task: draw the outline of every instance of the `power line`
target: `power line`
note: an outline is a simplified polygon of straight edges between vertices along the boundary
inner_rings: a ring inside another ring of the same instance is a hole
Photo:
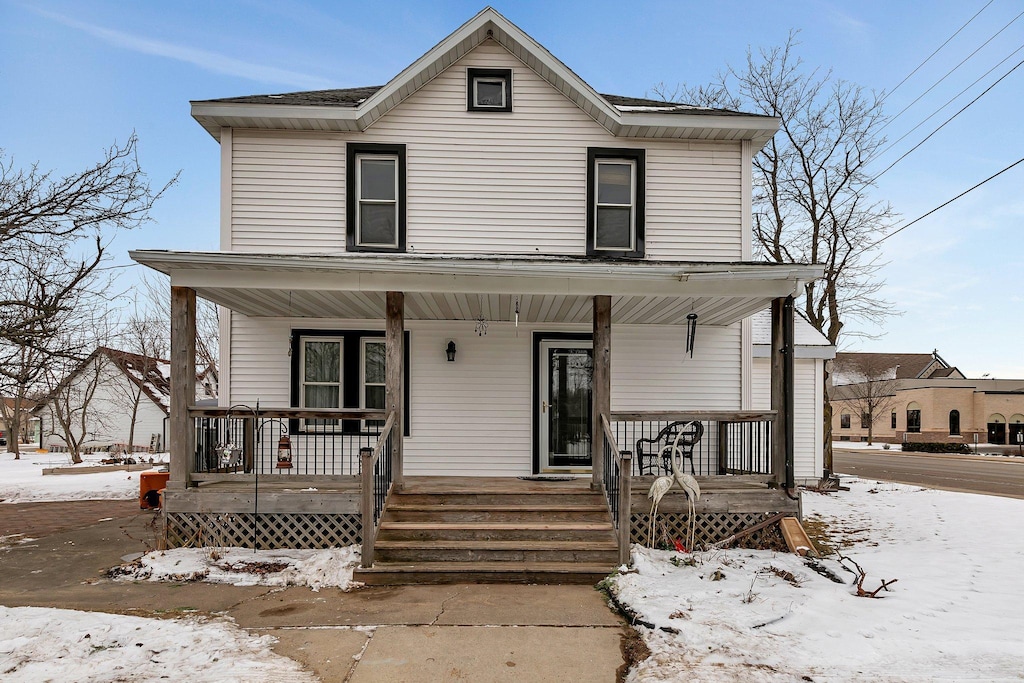
[[[884,124],[879,130],[879,132],[885,129],[888,125],[894,121],[946,79],[999,35],[1024,15],[1023,11],[1009,22],[950,70],[920,95]]]
[[[978,16],[994,2],[994,0],[990,0],[983,7],[955,32],[918,66],[881,99],[883,101],[900,87],[908,80],[940,51]]]
[[[910,222],[900,227],[873,243],[864,248],[865,252],[887,240],[902,231],[952,203],[1011,169],[1024,162],[1024,156],[1022,158],[961,193]]]
[[[869,182],[873,183],[893,167],[917,149],[949,123],[989,92],[999,83],[1024,64],[1024,59],[1004,74],[981,93],[941,124],[913,147],[893,162],[882,171],[874,176]]]
[[[905,133],[883,150],[874,156],[874,158],[882,156],[894,147],[900,142],[952,103],[986,77],[1013,57],[1024,48],[1024,43],[1006,57],[938,108],[931,114]]]

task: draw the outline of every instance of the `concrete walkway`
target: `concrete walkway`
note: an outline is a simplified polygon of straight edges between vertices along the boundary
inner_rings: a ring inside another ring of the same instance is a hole
[[[621,649],[628,628],[606,605],[601,594],[588,586],[530,586],[482,585],[375,587],[345,593],[330,588],[316,592],[303,588],[278,589],[201,584],[121,583],[103,578],[103,572],[129,554],[148,550],[154,542],[153,514],[112,502],[108,508],[82,508],[77,526],[43,536],[45,521],[33,525],[14,509],[19,505],[3,506],[0,517],[27,520],[8,528],[35,540],[0,550],[0,604],[11,606],[43,606],[164,617],[193,613],[226,614],[251,632],[276,636],[275,651],[301,663],[325,681],[616,681],[624,665]],[[64,519],[76,517],[68,507]]]

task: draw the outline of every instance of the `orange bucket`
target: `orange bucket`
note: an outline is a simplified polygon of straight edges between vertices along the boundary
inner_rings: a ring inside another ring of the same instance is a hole
[[[139,500],[141,509],[154,509],[160,507],[160,500],[159,491],[165,488],[170,476],[169,472],[149,471],[143,471],[140,475],[140,493]]]

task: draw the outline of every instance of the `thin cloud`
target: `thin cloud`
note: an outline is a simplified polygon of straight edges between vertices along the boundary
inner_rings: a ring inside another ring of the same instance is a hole
[[[282,84],[290,87],[308,89],[323,89],[332,86],[326,79],[308,74],[248,62],[210,51],[138,36],[80,21],[55,13],[33,8],[34,13],[93,36],[113,46],[144,54],[162,57],[190,64],[210,72],[266,83]]]

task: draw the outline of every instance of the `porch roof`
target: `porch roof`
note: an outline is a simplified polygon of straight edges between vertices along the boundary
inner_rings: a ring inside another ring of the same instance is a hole
[[[698,314],[701,324],[728,325],[768,306],[772,299],[797,293],[803,283],[821,276],[824,267],[800,264],[610,260],[565,256],[524,256],[344,253],[340,254],[281,254],[140,250],[129,253],[134,260],[170,276],[172,285],[192,288],[202,297],[252,317],[314,317],[373,319],[382,317],[385,291],[406,292],[406,319],[472,320],[482,315],[492,322],[514,320],[516,300],[520,301],[520,322],[590,322],[592,295],[613,296],[613,323],[682,324],[690,311]]]

